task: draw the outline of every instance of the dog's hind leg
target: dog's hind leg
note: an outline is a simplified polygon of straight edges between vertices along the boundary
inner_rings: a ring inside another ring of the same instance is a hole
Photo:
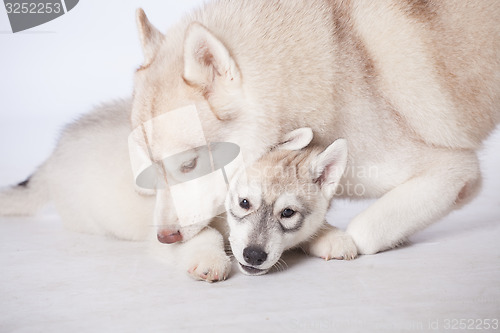
[[[432,159],[419,161],[421,165],[420,171],[407,181],[391,190],[351,221],[346,232],[352,236],[360,254],[373,254],[397,246],[412,234],[426,227],[444,216],[454,209],[460,207],[472,198],[478,191],[480,183],[480,174],[479,165],[476,154],[471,151],[465,151],[441,150],[432,155]]]

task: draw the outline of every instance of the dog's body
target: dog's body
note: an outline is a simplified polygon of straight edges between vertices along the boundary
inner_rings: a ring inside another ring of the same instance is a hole
[[[131,102],[127,100],[107,104],[99,107],[67,126],[63,132],[53,153],[23,185],[0,192],[0,215],[33,215],[48,202],[52,202],[67,228],[77,231],[98,234],[105,234],[122,239],[139,240],[146,239],[154,207],[154,199],[140,196],[135,193],[127,146],[127,138],[130,132],[130,116]]]
[[[311,146],[304,148],[312,140],[312,132],[306,128],[293,131],[287,136],[286,143],[274,148],[233,179],[226,201],[227,220],[230,228],[229,239],[234,257],[238,260],[241,271],[249,275],[263,275],[276,264],[284,251],[299,246],[310,254],[327,259],[354,259],[357,254],[356,246],[350,237],[340,230],[326,223],[325,217],[339,180],[345,170],[347,159],[347,145],[345,140],[338,140],[323,151],[317,147]]]
[[[340,182],[338,194],[350,198],[381,198],[352,220],[347,229],[361,254],[371,254],[396,246],[408,236],[434,222],[472,198],[479,188],[480,172],[475,151],[499,121],[500,85],[500,5],[497,1],[466,2],[462,1],[369,1],[279,0],[227,1],[210,2],[163,35],[152,26],[141,11],[138,16],[145,58],[144,65],[137,71],[132,119],[133,128],[169,110],[193,104],[197,107],[207,141],[229,141],[239,145],[248,163],[262,155],[287,132],[298,127],[312,127],[316,144],[323,147],[340,137],[346,138],[349,146],[348,170]],[[158,129],[164,140],[179,140],[168,136],[169,125]]]
[[[434,222],[472,198],[479,187],[480,173],[475,151],[499,121],[500,85],[500,4],[494,0],[474,1],[419,1],[235,0],[220,0],[209,3],[175,26],[164,36],[150,24],[142,11],[138,12],[138,24],[146,61],[136,73],[131,119],[133,128],[170,110],[195,104],[208,142],[230,142],[238,144],[247,163],[255,161],[292,129],[305,126],[313,128],[316,145],[325,147],[339,137],[346,138],[349,146],[348,168],[338,187],[338,195],[357,198],[380,197],[372,206],[352,220],[347,231],[361,254],[370,254],[396,246],[406,237]],[[182,257],[193,275],[208,280],[220,280],[228,274],[229,261],[224,252],[221,235],[212,229],[203,229],[198,235],[186,231],[183,244],[168,245],[171,249],[184,248]],[[156,201],[146,198],[132,225],[142,216],[160,225],[176,226],[169,191],[157,191]],[[156,128],[159,139],[151,142],[151,157],[155,162],[164,158],[154,154],[165,141],[180,141],[167,126]],[[12,200],[30,193],[21,186],[3,195],[0,214],[9,214]],[[81,211],[76,200],[61,214],[73,217]],[[123,126],[123,156],[117,159],[129,170],[125,151],[126,130]],[[111,149],[93,164],[97,170],[114,153]],[[61,177],[45,165],[38,171],[54,177]],[[27,189],[43,181],[35,173]],[[100,189],[117,183],[100,180],[97,185]],[[65,193],[81,186],[67,181]],[[115,199],[108,197],[95,203],[104,206]],[[202,194],[189,199],[199,202],[206,199]],[[69,163],[61,156],[60,164]],[[89,200],[85,192],[81,200]]]

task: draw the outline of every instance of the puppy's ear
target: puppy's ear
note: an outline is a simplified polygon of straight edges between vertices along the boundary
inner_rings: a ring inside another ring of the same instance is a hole
[[[136,9],[136,18],[137,26],[142,47],[145,60],[144,61],[144,65],[149,64],[153,59],[155,55],[160,44],[164,37],[164,35],[153,26],[149,21],[145,13],[141,8]]]
[[[300,128],[290,132],[285,135],[281,143],[276,146],[277,149],[290,150],[299,150],[305,147],[310,143],[313,138],[313,132],[311,128]]]
[[[186,32],[184,44],[184,79],[190,84],[201,87],[209,95],[214,89],[214,85],[219,84],[223,84],[228,88],[232,86],[240,85],[240,72],[235,62],[231,56],[228,50],[221,41],[214,36],[209,30],[199,23],[195,22],[188,27]]]
[[[338,184],[345,170],[347,163],[347,155],[348,151],[347,146],[347,141],[344,139],[338,139],[329,146],[314,159],[311,164],[311,173],[313,178],[320,186],[325,197],[330,200],[332,199]]]

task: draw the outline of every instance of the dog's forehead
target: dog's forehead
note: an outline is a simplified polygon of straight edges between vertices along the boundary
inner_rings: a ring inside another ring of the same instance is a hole
[[[186,92],[186,89],[183,89],[180,82],[174,82],[177,80],[164,80],[165,82],[154,83],[142,82],[136,83],[135,88],[131,119],[132,123],[132,127],[136,127],[143,123],[151,120],[166,113],[193,103],[196,100]],[[166,82],[173,82],[169,85],[164,83]]]
[[[166,112],[185,106],[191,102],[200,98],[199,93],[194,89],[186,84],[183,79],[183,75],[182,54],[175,50],[170,50],[167,46],[163,46],[158,51],[152,62],[139,67],[135,74],[134,81],[134,101],[131,118],[133,127],[135,127]]]
[[[250,198],[253,200],[261,201],[262,188],[261,184],[258,178],[254,177],[246,172],[240,174],[236,183],[236,191],[238,195],[242,198]]]
[[[307,196],[310,191],[316,187],[310,173],[310,164],[312,157],[316,151],[312,148],[298,151],[290,151],[278,150],[270,152],[257,161],[247,172],[249,183],[258,184],[262,196],[262,200],[267,203],[274,203],[281,196],[285,194],[290,195],[298,195]]]
[[[133,130],[128,142],[139,147],[143,152],[147,156],[153,161],[159,161],[168,156],[172,156],[171,162],[187,160],[197,153],[193,150],[206,145],[206,141],[202,126],[199,119],[197,109],[194,105],[190,105],[163,114],[143,123]]]

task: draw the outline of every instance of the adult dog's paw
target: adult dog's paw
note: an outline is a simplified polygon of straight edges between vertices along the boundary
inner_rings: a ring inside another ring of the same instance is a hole
[[[188,273],[195,279],[210,282],[217,282],[222,280],[226,280],[229,275],[231,268],[231,259],[222,251],[218,250],[216,251],[206,251],[197,254],[197,256],[188,269]]]
[[[329,230],[311,241],[305,250],[311,255],[319,257],[328,260],[332,259],[343,260],[351,260],[357,257],[358,252],[355,244],[351,236],[337,229]]]

